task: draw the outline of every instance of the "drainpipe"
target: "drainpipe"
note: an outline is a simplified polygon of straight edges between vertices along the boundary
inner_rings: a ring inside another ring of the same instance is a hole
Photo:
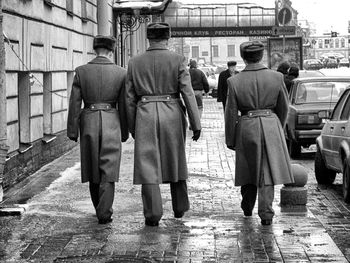
[[[98,34],[103,35],[111,35],[110,29],[109,16],[111,7],[109,5],[108,0],[98,0],[97,3],[97,18],[98,30]]]
[[[6,156],[8,148],[7,144],[7,136],[6,103],[6,86],[5,63],[5,50],[3,32],[3,23],[2,0],[0,0],[0,31],[1,35],[0,40],[0,203],[3,199],[3,172],[6,160]]]

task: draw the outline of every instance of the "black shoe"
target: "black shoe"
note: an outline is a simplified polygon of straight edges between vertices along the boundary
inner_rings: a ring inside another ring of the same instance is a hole
[[[262,219],[261,222],[262,225],[271,225],[272,223],[272,219]]]
[[[98,222],[100,224],[106,224],[111,222],[114,220],[112,218],[109,218],[105,219],[99,219]]]
[[[151,227],[155,226],[159,226],[159,221],[152,221],[148,219],[145,220],[145,225],[149,226],[153,226]]]
[[[244,211],[244,216],[248,217],[252,216],[252,212],[250,211]]]
[[[174,217],[177,218],[182,218],[184,216],[184,212],[179,212],[175,213],[174,211]]]

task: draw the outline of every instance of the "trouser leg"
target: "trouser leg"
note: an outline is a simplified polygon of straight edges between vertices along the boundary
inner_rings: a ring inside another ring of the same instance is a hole
[[[94,184],[96,183],[89,182],[89,185],[90,195],[94,208],[95,208],[95,210],[98,205],[99,201],[99,184]]]
[[[254,208],[256,200],[257,194],[257,187],[253,184],[249,184],[241,186],[241,192],[242,198],[241,207],[244,212],[251,213]]]
[[[202,117],[203,111],[203,106],[199,106],[198,108],[199,112],[199,116],[201,120]]]
[[[180,214],[185,212],[189,210],[189,201],[188,197],[187,184],[186,180],[180,180],[180,181],[172,183],[170,183],[171,194],[172,200],[172,207],[175,214]]]
[[[113,211],[112,205],[113,205],[115,189],[115,183],[113,182],[107,182],[103,183],[97,184],[90,183],[90,192],[91,198],[95,208],[97,217],[99,219],[108,219],[112,217]]]
[[[274,215],[274,211],[272,205],[274,197],[274,185],[261,185],[263,186],[258,188],[258,211],[259,217],[263,220],[268,219],[272,219]]]
[[[144,212],[144,214],[145,218],[153,222],[158,222],[161,218],[163,214],[162,201],[161,197],[160,188],[158,184],[142,184],[142,188],[141,189]]]

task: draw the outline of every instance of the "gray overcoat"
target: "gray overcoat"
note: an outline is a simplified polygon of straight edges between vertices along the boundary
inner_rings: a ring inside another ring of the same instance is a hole
[[[160,45],[150,47],[145,53],[135,56],[129,60],[126,87],[126,93],[128,124],[130,133],[135,134],[134,184],[158,184],[188,179],[185,148],[186,130],[187,124],[185,106],[192,129],[197,130],[201,129],[199,114],[188,70],[186,68],[186,62],[184,57],[168,50],[165,46]],[[172,99],[168,101],[148,102],[142,102],[141,97],[145,95],[160,95],[163,94],[181,94],[184,103],[179,99]]]
[[[81,170],[82,182],[91,182],[95,183],[106,182],[113,182],[118,181],[122,148],[121,139],[125,141],[128,137],[127,123],[124,98],[125,86],[126,70],[116,65],[107,58],[101,56],[94,59],[87,64],[76,68],[70,97],[67,127],[67,137],[77,138],[80,133],[81,165]],[[89,103],[104,103],[117,104],[117,109],[100,110],[81,109],[82,101],[86,104]]]
[[[235,185],[239,186],[247,184],[253,184],[259,186],[263,175],[266,185],[275,185],[295,182],[291,171],[290,160],[286,145],[283,129],[286,121],[288,110],[288,100],[282,73],[271,70],[259,63],[246,65],[248,66],[237,75],[228,79],[228,93],[225,112],[225,136],[227,146],[234,146],[236,152]],[[270,109],[274,112],[270,116],[256,117],[251,118],[244,114],[249,110]],[[238,111],[242,112],[242,117],[238,116]]]

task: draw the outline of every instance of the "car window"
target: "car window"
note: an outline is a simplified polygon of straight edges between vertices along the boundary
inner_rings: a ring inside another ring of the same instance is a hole
[[[332,81],[327,82],[321,81],[323,82],[309,82],[300,84],[297,89],[296,96],[296,104],[319,103],[333,103],[337,102],[340,97],[346,88],[346,87],[350,85],[350,82]]]
[[[350,101],[349,96],[346,96],[347,98],[340,116],[340,120],[347,120],[349,119],[350,109]]]
[[[340,99],[335,107],[333,111],[332,118],[330,119],[334,120],[338,120],[340,116],[341,110],[343,107],[344,103],[349,96],[348,95],[350,91],[350,90],[346,90],[346,91]]]

